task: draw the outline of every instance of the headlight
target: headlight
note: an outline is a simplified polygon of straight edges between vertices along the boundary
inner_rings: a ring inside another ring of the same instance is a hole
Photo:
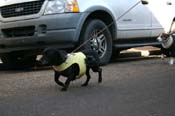
[[[45,15],[58,13],[73,12],[79,12],[79,9],[78,4],[76,0],[49,0],[47,6],[45,10],[45,14],[44,12]]]

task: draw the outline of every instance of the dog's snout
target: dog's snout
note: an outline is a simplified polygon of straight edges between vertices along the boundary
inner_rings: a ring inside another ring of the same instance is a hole
[[[45,56],[40,56],[38,59],[38,63],[41,65],[48,65],[48,61],[43,57]]]

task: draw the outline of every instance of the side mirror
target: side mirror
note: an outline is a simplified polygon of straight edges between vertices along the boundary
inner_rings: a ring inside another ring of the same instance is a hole
[[[142,4],[145,5],[149,3],[148,0],[141,0]]]

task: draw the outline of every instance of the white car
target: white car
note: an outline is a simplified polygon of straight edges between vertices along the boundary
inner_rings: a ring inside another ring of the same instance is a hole
[[[174,25],[172,25],[174,21],[174,14],[175,4],[174,0],[8,0],[4,1],[0,0],[0,53],[2,61],[6,64],[11,66],[30,65],[34,64],[37,53],[38,55],[45,47],[56,47],[60,49],[68,49],[70,52],[73,51],[90,48],[96,51],[99,55],[102,64],[108,63],[112,55],[112,52],[116,50],[120,51],[120,50],[138,46],[146,46],[148,45],[157,46],[161,45],[156,39],[162,32],[168,33]]]

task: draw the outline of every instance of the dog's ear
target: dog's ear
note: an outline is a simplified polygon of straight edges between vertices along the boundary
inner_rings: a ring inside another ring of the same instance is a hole
[[[59,65],[66,61],[67,57],[67,52],[63,50],[57,50],[57,56],[56,54],[57,60],[56,62],[55,60],[55,65]]]

